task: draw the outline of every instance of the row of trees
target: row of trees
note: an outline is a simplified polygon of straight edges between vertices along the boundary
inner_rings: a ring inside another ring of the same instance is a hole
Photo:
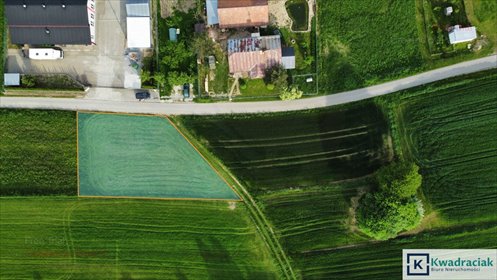
[[[377,185],[377,190],[367,194],[360,199],[356,214],[357,221],[359,229],[370,237],[381,240],[385,240],[397,236],[399,232],[410,230],[418,226],[423,216],[423,209],[421,201],[416,196],[418,190],[422,182],[422,177],[419,173],[419,167],[415,164],[411,162],[395,162],[382,168],[376,173],[375,178]]]

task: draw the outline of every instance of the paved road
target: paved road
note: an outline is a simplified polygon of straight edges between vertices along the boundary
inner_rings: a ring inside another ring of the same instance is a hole
[[[0,108],[23,108],[46,109],[99,111],[156,114],[168,114],[172,115],[199,114],[204,115],[234,113],[247,113],[274,112],[298,110],[330,106],[352,102],[386,94],[459,75],[472,73],[497,67],[497,55],[461,63],[378,85],[336,94],[290,101],[253,102],[233,103],[212,103],[208,104],[186,103],[180,104],[135,102],[127,101],[109,101],[84,99],[50,98],[10,97],[0,97]]]

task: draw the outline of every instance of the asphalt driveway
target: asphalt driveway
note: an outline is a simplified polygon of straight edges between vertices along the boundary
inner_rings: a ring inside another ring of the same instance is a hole
[[[64,51],[64,59],[52,61],[48,60],[39,61],[27,59],[23,57],[21,50],[9,49],[7,59],[6,72],[14,73],[16,72],[30,74],[57,73],[65,73],[72,76],[84,84],[94,87],[111,87],[122,88],[124,85],[124,70],[125,66],[124,51],[126,47],[126,18],[125,1],[119,0],[97,0],[96,21],[96,45],[92,46],[68,46],[62,47]]]

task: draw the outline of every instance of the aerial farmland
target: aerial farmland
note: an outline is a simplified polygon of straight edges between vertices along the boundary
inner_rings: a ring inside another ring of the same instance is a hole
[[[497,61],[497,2],[489,0],[118,0],[74,0],[68,1],[0,0],[0,70],[0,279],[157,279],[296,280],[319,279],[497,279]]]

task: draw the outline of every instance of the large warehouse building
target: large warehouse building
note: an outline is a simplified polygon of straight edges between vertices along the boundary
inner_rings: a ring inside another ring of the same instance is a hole
[[[43,45],[89,45],[95,43],[95,0],[62,0],[58,1],[34,0],[5,0],[5,13],[10,36],[11,43],[16,44]]]

